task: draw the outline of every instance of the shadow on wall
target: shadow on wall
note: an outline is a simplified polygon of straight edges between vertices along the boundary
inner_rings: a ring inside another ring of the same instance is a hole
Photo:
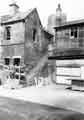
[[[45,78],[48,77],[48,63],[45,63],[45,64],[40,72],[40,76]]]

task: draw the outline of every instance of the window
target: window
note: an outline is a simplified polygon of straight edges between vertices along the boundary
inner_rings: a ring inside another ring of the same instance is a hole
[[[10,40],[10,34],[11,36],[10,32],[10,28],[12,27],[8,26],[6,28],[6,40]]]
[[[77,38],[78,36],[78,29],[76,28],[71,28],[71,37],[73,38]]]
[[[15,75],[15,78],[18,79],[19,79],[19,75]]]
[[[35,42],[36,34],[37,31],[35,30],[37,29],[33,29],[33,42]]]
[[[19,69],[17,68],[15,68],[15,72],[19,73]]]
[[[20,78],[20,80],[25,80],[25,76],[21,75]]]
[[[24,68],[20,68],[20,73],[24,73]]]
[[[20,58],[14,58],[14,63],[13,64],[17,66],[21,65],[20,64]]]
[[[5,65],[9,65],[10,63],[10,58],[4,58],[5,62]]]

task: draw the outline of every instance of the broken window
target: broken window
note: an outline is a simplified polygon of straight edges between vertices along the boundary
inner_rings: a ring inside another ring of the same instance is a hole
[[[14,63],[13,64],[17,66],[20,66],[20,58],[14,58]]]
[[[6,40],[10,40],[10,36],[11,36],[10,32],[10,28],[12,27],[8,26],[6,28]]]
[[[10,58],[4,58],[5,64],[5,65],[9,65],[10,63]]]

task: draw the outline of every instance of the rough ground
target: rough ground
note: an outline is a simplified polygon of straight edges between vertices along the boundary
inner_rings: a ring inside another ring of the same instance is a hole
[[[59,108],[57,108],[45,105],[33,103],[31,102],[27,102],[19,100],[12,99],[4,97],[0,97],[0,120],[84,120],[84,114],[82,114],[72,111]]]
[[[12,90],[0,87],[0,96],[12,98],[21,100],[34,102],[38,103],[43,104],[51,105],[55,107],[64,108],[77,111],[78,112],[84,113],[84,92],[75,91],[67,90],[66,91],[65,86],[53,85],[45,87],[31,87],[23,88],[15,90]]]

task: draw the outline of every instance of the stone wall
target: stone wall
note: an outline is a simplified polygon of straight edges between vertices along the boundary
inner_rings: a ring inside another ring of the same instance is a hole
[[[26,18],[26,22],[25,37],[25,64],[30,64],[34,65],[34,64],[36,65],[41,58],[41,57],[45,55],[47,48],[47,44],[46,44],[48,40],[45,39],[45,35],[42,29],[42,27],[40,23],[40,20],[39,19],[36,11],[33,11],[31,15],[30,14],[30,18],[29,16],[27,20]],[[33,32],[34,28],[36,30],[36,34],[35,41],[33,41]]]
[[[3,28],[3,36],[0,36],[4,38],[3,39],[1,37],[0,39],[2,39],[1,43],[3,45],[14,44],[24,42],[24,29],[25,31],[24,23],[22,22],[18,22],[20,23],[15,23],[10,25],[6,25],[2,26]],[[6,26],[10,26],[10,37],[11,35],[10,40],[7,40],[6,37],[6,31],[5,27],[8,27]]]
[[[11,37],[10,35],[10,40],[7,40],[6,38],[6,34],[5,27],[8,25],[4,26],[2,26],[3,30],[1,34],[0,32],[1,36],[0,34],[1,46],[1,51],[2,49],[1,56],[1,60],[2,62],[5,57],[21,56],[22,56],[22,60],[24,56],[24,29],[25,31],[24,23],[22,22],[18,22],[20,23],[17,23],[9,25],[8,26],[12,27],[10,29],[10,33]]]
[[[2,47],[2,57],[1,55],[2,62],[4,62],[4,58],[8,57],[13,58],[15,56],[21,56],[23,62],[22,63],[24,62],[24,44],[19,44],[21,45],[16,44],[18,45],[13,45],[7,46],[7,45]]]

